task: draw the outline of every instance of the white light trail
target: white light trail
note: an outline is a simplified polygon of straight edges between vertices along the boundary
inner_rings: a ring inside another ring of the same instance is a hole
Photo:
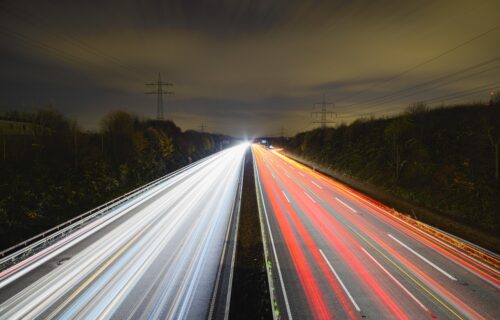
[[[221,152],[209,161],[203,161],[148,192],[137,200],[116,209],[72,235],[68,242],[54,253],[50,258],[79,242],[105,226],[114,226],[108,232],[77,253],[63,264],[52,270],[0,305],[0,319],[27,318],[121,318],[129,316],[139,318],[153,318],[169,316],[176,318],[198,318],[207,312],[229,221],[241,174],[243,159],[249,143],[245,143]],[[5,279],[4,283],[17,280],[16,273]],[[28,274],[35,266],[23,269]],[[193,301],[208,301],[205,305]]]

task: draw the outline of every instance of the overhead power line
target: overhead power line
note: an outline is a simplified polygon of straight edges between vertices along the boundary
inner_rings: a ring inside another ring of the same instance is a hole
[[[465,96],[468,96],[482,92],[488,92],[493,89],[499,86],[500,86],[500,81],[496,81],[498,82],[491,83],[473,88],[471,89],[461,91],[446,95],[441,96],[426,100],[424,100],[425,102],[440,101],[455,100],[453,99],[461,98]]]
[[[431,90],[435,89],[473,77],[500,68],[500,65],[496,65],[486,69],[451,80],[442,82],[435,80],[420,84],[413,87],[401,90],[397,94],[391,95],[386,95],[385,98],[379,101],[376,101],[381,99],[374,99],[372,103],[366,104],[368,105],[367,110],[377,106],[385,104],[392,101],[409,97]],[[411,91],[403,95],[400,94],[413,89],[421,88],[424,87],[424,88],[416,91],[411,92]],[[439,77],[439,81],[450,77],[447,76],[443,77]],[[425,86],[429,84],[433,84],[436,83],[436,85],[425,88]],[[494,60],[500,60],[499,58]]]
[[[74,55],[55,47],[50,46],[45,43],[30,37],[15,31],[9,30],[5,28],[1,28],[0,32],[8,36],[15,38],[20,41],[27,47],[33,48],[33,46],[49,52],[56,55],[59,58],[68,61],[72,61],[78,63],[90,63],[89,61],[81,57]]]
[[[469,67],[467,67],[458,71],[426,81],[417,84],[408,88],[404,88],[400,90],[367,100],[356,105],[368,104],[367,105],[375,104],[375,105],[396,99],[404,98],[426,91],[440,87],[444,85],[456,82],[482,73],[490,71],[500,67],[500,65],[496,65],[472,74],[469,74],[457,79],[452,79],[455,77],[473,70],[479,69],[495,62],[500,61],[500,56],[487,60]],[[416,89],[421,89],[421,90],[410,92]]]
[[[31,26],[46,33],[58,38],[70,44],[79,50],[100,58],[106,61],[115,67],[119,68],[121,74],[141,80],[143,77],[143,73],[139,70],[132,67],[126,64],[120,59],[98,49],[81,40],[74,37],[66,32],[65,33],[56,28],[51,28],[54,24],[43,18],[37,15],[31,14],[26,11],[22,13],[17,12],[5,6],[5,4],[0,4],[0,8],[11,16],[13,16]],[[95,62],[79,57],[77,58],[88,61],[91,63],[95,64]],[[27,38],[30,37],[16,31],[17,33],[22,35]],[[71,54],[67,53],[65,54],[76,56]]]
[[[488,84],[475,87],[470,89],[462,90],[455,92],[427,99],[422,100],[422,102],[433,104],[439,102],[450,101],[470,96],[477,95],[482,93],[484,94],[492,90],[496,90],[500,86],[500,82],[494,82]],[[401,111],[401,106],[393,106],[374,110],[372,110],[372,115],[374,112],[381,113],[390,113],[394,111]],[[355,117],[357,114],[352,115],[347,117]]]
[[[500,29],[500,25],[496,25],[498,26],[493,27],[455,46],[442,52],[439,54],[430,58],[407,69],[401,72],[396,74],[389,78],[385,80],[375,83],[367,88],[341,100],[343,101],[348,100],[357,95],[362,94],[368,91],[373,88],[381,85],[386,84],[399,78],[419,68],[437,60],[477,40],[496,30]],[[347,107],[353,106],[364,102],[363,100],[362,102],[354,103],[350,105],[346,106]]]

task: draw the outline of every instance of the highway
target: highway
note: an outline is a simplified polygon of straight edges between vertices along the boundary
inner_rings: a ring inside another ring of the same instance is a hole
[[[375,201],[322,174],[315,171],[279,153],[253,144],[254,164],[258,172],[256,178],[261,218],[272,268],[272,281],[280,318],[303,319],[500,319],[500,274],[498,269],[491,267],[393,215]]]
[[[164,318],[187,319],[206,319],[211,309],[216,285],[220,275],[219,271],[231,225],[235,218],[233,213],[243,168],[243,161],[248,145],[240,145],[220,152],[199,162],[140,195],[113,209],[100,218],[87,224],[29,259],[0,272],[0,319],[109,319],[157,319]]]

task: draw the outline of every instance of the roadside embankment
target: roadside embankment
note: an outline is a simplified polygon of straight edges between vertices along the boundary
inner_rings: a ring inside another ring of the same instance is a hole
[[[500,201],[499,149],[500,145],[500,107],[478,103],[432,108],[420,103],[411,106],[403,113],[389,117],[359,119],[349,124],[341,124],[335,127],[319,128],[298,134],[283,143],[287,152],[308,161],[311,165],[318,166],[329,175],[401,212],[500,254],[500,217],[499,213]]]
[[[394,209],[414,219],[425,223],[471,242],[476,245],[496,253],[500,252],[500,240],[496,237],[464,223],[451,219],[443,213],[437,212],[417,205],[409,201],[400,198],[372,184],[355,179],[325,166],[317,164],[302,157],[299,157],[288,152],[281,152],[285,155],[297,161],[331,177],[336,180],[380,202],[386,206]]]

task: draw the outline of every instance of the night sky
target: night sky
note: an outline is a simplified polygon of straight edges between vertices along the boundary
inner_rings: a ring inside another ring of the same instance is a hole
[[[10,109],[27,110],[50,103],[86,128],[98,129],[100,118],[109,111],[119,109],[133,112],[141,116],[155,117],[156,97],[146,95],[144,83],[154,81],[160,71],[164,80],[173,82],[175,95],[165,98],[167,115],[184,129],[198,129],[203,121],[208,131],[239,135],[277,135],[283,125],[289,134],[312,128],[310,113],[323,94],[334,103],[339,122],[350,122],[361,116],[380,116],[402,111],[411,101],[428,100],[431,105],[458,103],[464,101],[487,101],[489,92],[500,87],[500,1],[428,1],[424,0],[370,1],[231,1],[37,1],[0,1],[0,111]]]

